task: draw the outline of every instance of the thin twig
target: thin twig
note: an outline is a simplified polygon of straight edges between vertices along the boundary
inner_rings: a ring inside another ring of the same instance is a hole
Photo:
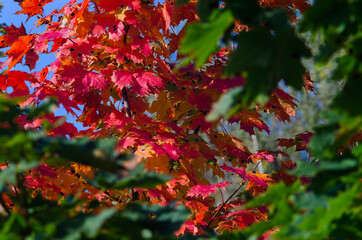
[[[239,187],[229,196],[229,198],[218,207],[216,212],[213,215],[210,221],[207,226],[208,229],[209,227],[221,210],[234,196],[241,188],[246,182],[246,180],[243,180]]]
[[[219,123],[221,127],[222,128],[225,135],[229,135],[228,131],[227,130],[222,123]]]
[[[241,183],[239,187],[229,196],[227,200],[220,205],[217,209],[217,210],[213,215],[210,221],[207,226],[208,229],[209,227],[221,210],[235,195],[247,181],[245,178]],[[259,161],[254,168],[253,171],[254,172],[257,167],[261,161]]]
[[[199,131],[201,126],[200,125],[196,127],[193,134],[197,135]]]
[[[122,90],[122,96],[124,104],[124,106],[127,118],[128,117],[132,117],[131,111],[130,104],[128,96],[127,88],[125,87],[123,87]],[[128,24],[126,24],[125,29],[125,33],[123,39],[124,44],[126,44],[127,40],[127,35],[130,28],[130,25]]]
[[[125,30],[125,33],[123,39],[124,44],[128,43],[127,42],[127,35],[130,28],[130,26],[131,25],[127,24],[125,26],[124,32]]]

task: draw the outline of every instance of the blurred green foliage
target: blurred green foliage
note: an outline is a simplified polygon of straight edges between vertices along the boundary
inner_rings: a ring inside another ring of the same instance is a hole
[[[114,208],[104,209],[98,201],[91,202],[91,211],[87,213],[79,211],[85,202],[76,196],[69,195],[57,202],[44,199],[40,193],[35,196],[30,196],[32,190],[25,186],[25,172],[39,166],[41,159],[47,156],[47,164],[66,167],[75,162],[97,168],[96,177],[88,181],[93,187],[112,189],[125,189],[135,187],[153,188],[157,185],[165,183],[170,177],[145,170],[141,164],[132,170],[125,169],[122,164],[131,159],[131,155],[121,155],[115,151],[115,139],[100,139],[92,140],[85,138],[70,139],[48,137],[43,130],[35,131],[25,130],[13,120],[25,114],[29,120],[43,115],[53,108],[56,102],[51,99],[44,102],[37,108],[20,109],[15,100],[8,99],[5,94],[1,94],[0,99],[0,153],[0,162],[8,166],[0,171],[0,204],[2,208],[0,220],[0,239],[65,239],[69,240],[84,239],[168,239],[173,238],[173,232],[180,228],[181,224],[189,218],[189,212],[184,206],[172,204],[166,207],[157,205],[151,206],[140,204],[131,205],[121,212]],[[3,198],[6,195],[11,198],[14,210],[10,210]],[[16,186],[16,193],[11,190],[12,186]],[[42,129],[52,126],[48,124]]]
[[[295,28],[289,23],[284,10],[262,8],[253,0],[236,1],[227,0],[225,9],[218,9],[218,0],[199,0],[201,22],[190,25],[187,29],[181,52],[189,54],[199,68],[207,60],[210,53],[214,52],[220,40],[237,42],[237,50],[231,55],[229,64],[225,70],[225,76],[244,75],[247,79],[247,85],[243,88],[231,90],[222,96],[210,118],[214,119],[220,116],[231,116],[242,108],[248,107],[256,101],[262,103],[266,101],[271,90],[275,88],[281,78],[290,86],[301,90],[304,71],[302,57],[311,57],[320,68],[335,59],[337,64],[332,73],[332,80],[343,81],[343,86],[324,115],[324,122],[314,129],[315,134],[308,147],[315,161],[309,164],[301,164],[289,173],[307,178],[312,181],[307,184],[299,180],[290,185],[280,183],[273,186],[264,194],[248,203],[245,207],[269,205],[269,221],[257,223],[244,231],[229,233],[218,236],[213,235],[205,238],[236,239],[256,239],[267,231],[277,230],[272,239],[362,239],[361,179],[362,175],[362,146],[352,138],[361,132],[362,121],[360,85],[362,73],[362,14],[362,2],[357,0],[316,0],[312,7],[303,15],[301,23]],[[24,131],[14,122],[14,118],[26,114],[30,120],[45,113],[55,104],[52,100],[43,103],[40,108],[20,109],[16,102],[0,96],[0,161],[9,165],[0,171],[0,201],[3,213],[0,221],[0,239],[173,239],[172,233],[190,216],[185,207],[172,204],[166,207],[139,204],[130,206],[121,212],[114,209],[102,209],[98,202],[93,202],[93,213],[84,213],[76,210],[84,203],[75,196],[69,196],[58,202],[45,200],[39,195],[31,198],[24,184],[24,172],[39,166],[39,160],[47,153],[50,162],[66,166],[72,161],[98,168],[94,179],[89,179],[89,183],[96,187],[120,189],[135,187],[153,187],[166,181],[168,177],[144,170],[141,165],[120,177],[119,172],[123,170],[123,162],[129,160],[129,156],[116,154],[113,140],[102,140],[50,138],[42,131]],[[234,18],[253,27],[252,31],[233,36],[230,27]],[[12,196],[12,200],[19,211],[10,211],[4,202],[3,193],[15,185],[20,191]],[[317,43],[318,48],[312,56],[298,32],[307,34]]]
[[[332,70],[330,81],[342,81],[342,88],[334,94],[335,90],[330,92],[335,98],[322,115],[324,119],[314,124],[314,135],[309,145],[309,150],[313,159],[312,163],[301,163],[290,173],[301,177],[306,182],[306,176],[311,183],[303,183],[299,180],[290,185],[280,183],[273,186],[264,194],[248,203],[245,207],[269,205],[269,218],[268,222],[260,222],[241,232],[223,234],[220,239],[256,239],[266,232],[278,230],[270,238],[275,239],[360,239],[362,235],[361,181],[362,177],[362,147],[359,142],[362,125],[361,91],[362,69],[362,14],[362,2],[357,0],[316,0],[310,8],[301,17],[301,21],[295,27],[290,24],[283,10],[262,8],[253,0],[240,1],[226,0],[224,8],[220,9],[216,6],[203,9],[204,5],[210,6],[213,0],[199,0],[199,7],[202,23],[197,23],[202,30],[201,24],[210,25],[210,16],[218,16],[215,11],[224,12],[231,11],[235,19],[249,26],[253,29],[233,37],[227,30],[220,39],[226,44],[225,39],[237,42],[236,51],[230,56],[230,61],[225,70],[226,75],[242,75],[246,77],[247,84],[241,89],[233,89],[224,94],[215,105],[214,111],[210,113],[209,119],[214,120],[223,115],[226,119],[243,108],[247,108],[256,102],[263,104],[268,98],[270,91],[277,86],[278,81],[282,78],[288,86],[301,90],[303,69],[302,58],[312,57],[312,63],[321,68],[328,66],[335,61],[335,67],[327,67]],[[192,45],[185,41],[182,49],[192,52],[199,48],[196,41]],[[196,25],[189,25],[185,39],[188,39],[188,31],[192,32]],[[313,48],[311,52],[304,47],[307,43]],[[201,66],[202,60],[195,60],[197,66]],[[203,37],[206,33],[199,30],[198,35]],[[209,45],[209,52],[213,52],[214,46]],[[224,26],[231,25],[228,20]]]

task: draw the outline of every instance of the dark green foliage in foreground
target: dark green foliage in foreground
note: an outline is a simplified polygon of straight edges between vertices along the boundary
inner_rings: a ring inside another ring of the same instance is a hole
[[[362,175],[362,145],[352,138],[361,132],[362,115],[360,87],[362,72],[362,14],[362,2],[357,0],[316,0],[313,6],[306,12],[298,28],[301,32],[311,35],[312,39],[321,40],[321,49],[312,57],[321,66],[336,58],[337,66],[333,73],[333,80],[344,80],[344,86],[324,115],[326,123],[315,128],[315,133],[309,145],[313,160],[312,164],[301,164],[290,173],[309,178],[310,184],[303,184],[300,179],[289,185],[282,183],[274,185],[264,194],[248,203],[245,208],[269,204],[269,221],[257,223],[244,231],[221,235],[219,239],[256,239],[268,230],[280,229],[271,237],[277,239],[362,239],[361,179]],[[22,172],[37,166],[45,151],[51,155],[50,160],[66,166],[69,160],[97,167],[96,178],[90,182],[93,186],[120,189],[134,187],[151,187],[166,181],[168,177],[149,172],[139,167],[120,177],[119,171],[124,170],[122,164],[128,157],[106,150],[112,148],[112,141],[92,141],[85,139],[70,141],[63,139],[51,139],[41,132],[22,131],[12,120],[23,113],[33,117],[43,114],[43,108],[22,110],[13,102],[0,97],[0,123],[10,124],[0,129],[0,161],[10,163],[9,167],[0,172],[0,192],[4,191],[16,183],[20,191],[11,199],[23,210],[11,212],[5,207],[4,200],[0,197],[0,203],[8,214],[0,220],[0,239],[48,239],[171,239],[172,233],[190,216],[184,207],[171,205],[167,207],[140,205],[132,205],[121,212],[112,208],[104,210],[95,202],[92,214],[75,211],[82,203],[76,196],[67,198],[59,202],[47,201],[38,196],[32,199],[24,186]],[[301,90],[304,70],[300,58],[312,56],[296,32],[290,25],[284,11],[260,8],[254,0],[228,1],[225,9],[221,10],[210,0],[200,0],[200,16],[204,23],[197,23],[188,27],[182,54],[198,48],[203,50],[192,52],[196,65],[200,66],[215,49],[220,38],[226,40],[232,38],[229,30],[233,17],[253,26],[255,30],[241,34],[234,40],[239,44],[225,70],[226,75],[244,75],[247,79],[247,85],[243,88],[227,92],[220,100],[210,118],[215,119],[221,116],[231,116],[240,109],[251,106],[255,101],[264,102],[271,90],[276,87],[281,77],[289,85]],[[51,101],[42,105],[45,113],[51,105]],[[214,235],[204,238],[218,238]],[[226,108],[219,107],[225,103]]]
[[[189,212],[184,206],[171,204],[166,207],[137,204],[131,205],[123,211],[117,211],[116,208],[102,209],[99,202],[95,201],[90,203],[94,209],[92,213],[83,213],[78,210],[85,203],[76,196],[67,197],[59,202],[46,200],[39,194],[35,198],[30,196],[30,189],[25,187],[23,172],[39,166],[41,157],[47,154],[47,163],[66,167],[73,162],[77,162],[97,168],[96,177],[89,182],[94,186],[99,188],[106,187],[110,189],[124,189],[134,187],[152,188],[169,180],[169,176],[146,171],[141,164],[132,170],[125,169],[122,164],[131,158],[127,155],[119,155],[114,150],[116,141],[109,139],[94,140],[84,139],[69,140],[64,138],[55,138],[47,137],[43,131],[24,131],[13,121],[14,117],[26,114],[30,118],[40,116],[52,108],[54,101],[46,101],[40,108],[21,110],[13,100],[7,100],[3,94],[0,99],[0,139],[2,143],[0,147],[0,161],[9,165],[6,169],[0,171],[0,193],[7,192],[10,186],[16,186],[16,193],[11,196],[12,200],[16,207],[17,211],[10,211],[6,206],[4,199],[0,197],[2,211],[6,211],[0,221],[0,239],[25,239],[50,239],[150,239],[168,239],[173,238],[173,232],[180,228],[181,224],[189,218]]]
[[[269,205],[270,221],[257,223],[244,231],[223,235],[221,239],[254,239],[269,230],[280,229],[272,238],[279,239],[360,239],[362,235],[361,181],[362,175],[362,146],[358,141],[362,126],[361,90],[362,72],[362,15],[362,2],[355,0],[350,1],[336,0],[316,0],[312,7],[303,14],[302,20],[295,28],[290,25],[286,16],[281,9],[274,10],[260,7],[253,1],[226,1],[226,7],[222,9],[201,7],[212,0],[201,0],[199,4],[203,22],[188,26],[183,48],[183,52],[194,52],[196,66],[201,66],[206,58],[189,49],[198,49],[197,43],[203,44],[205,49],[206,42],[194,41],[191,46],[190,40],[196,33],[200,36],[204,36],[208,33],[201,31],[203,24],[210,26],[229,11],[233,13],[234,18],[253,27],[252,31],[240,33],[235,40],[238,44],[236,51],[231,56],[230,62],[225,70],[225,75],[242,74],[247,80],[246,87],[231,90],[224,94],[215,105],[214,110],[208,116],[211,121],[223,116],[227,119],[240,109],[251,106],[255,101],[263,103],[280,78],[284,79],[286,84],[298,89],[302,86],[303,65],[300,58],[312,56],[305,46],[304,40],[298,37],[296,31],[306,34],[314,41],[318,42],[319,49],[313,49],[313,60],[320,67],[326,66],[331,61],[336,61],[337,65],[332,74],[332,81],[343,81],[343,87],[327,111],[323,113],[325,124],[316,126],[314,135],[309,145],[309,150],[313,159],[312,163],[302,163],[290,173],[308,178],[311,182],[307,185],[297,181],[290,185],[280,183],[271,187],[266,193],[250,202],[245,207]],[[219,39],[230,39],[230,32],[225,31]],[[211,54],[215,49],[210,40],[207,53]],[[224,25],[232,25],[228,19]]]

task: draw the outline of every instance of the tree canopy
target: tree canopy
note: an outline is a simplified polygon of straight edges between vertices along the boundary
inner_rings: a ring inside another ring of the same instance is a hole
[[[360,144],[362,120],[359,90],[362,71],[361,54],[362,2],[355,0],[317,0],[312,3],[302,0],[242,0],[157,1],[149,0],[69,0],[46,16],[42,8],[54,0],[16,0],[22,9],[15,14],[24,14],[41,30],[39,34],[22,26],[5,26],[0,41],[6,60],[1,64],[0,87],[2,93],[0,99],[0,200],[1,210],[0,239],[237,239],[357,239],[362,236],[360,216],[362,148]],[[312,68],[305,63],[308,59],[316,68],[334,63],[329,81],[339,81],[342,87],[327,110],[321,114],[325,120],[311,132],[302,131],[293,138],[279,138],[276,149],[248,149],[243,140],[231,134],[231,126],[252,136],[259,132],[270,134],[271,130],[263,115],[281,122],[291,122],[299,102],[279,82],[300,91],[315,91]],[[40,70],[36,70],[41,54],[56,53],[56,59]],[[64,116],[56,116],[53,109],[61,107],[84,127],[80,130]],[[310,160],[301,161],[287,151],[307,151]],[[19,63],[28,66],[26,71],[14,70]],[[263,173],[259,167],[262,163],[268,170]]]

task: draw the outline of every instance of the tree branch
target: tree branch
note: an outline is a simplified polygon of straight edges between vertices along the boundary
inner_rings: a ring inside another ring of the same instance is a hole
[[[124,104],[125,112],[126,112],[126,116],[131,118],[132,116],[131,111],[130,104],[128,96],[127,88],[125,87],[123,87],[122,90],[122,96]],[[130,25],[128,24],[126,24],[125,29],[125,33],[123,39],[124,44],[126,44],[127,40],[127,35],[130,28]]]
[[[209,228],[211,224],[215,219],[216,217],[224,206],[230,201],[241,188],[247,181],[245,178],[241,183],[239,187],[229,196],[227,200],[220,205],[217,209],[217,210],[213,215],[211,219],[206,228]],[[253,173],[258,166],[260,162],[261,161],[259,161],[254,168],[253,171]]]
[[[124,106],[127,118],[128,117],[132,117],[130,105],[128,97],[128,93],[126,87],[123,87],[122,90],[122,96],[124,104]]]

